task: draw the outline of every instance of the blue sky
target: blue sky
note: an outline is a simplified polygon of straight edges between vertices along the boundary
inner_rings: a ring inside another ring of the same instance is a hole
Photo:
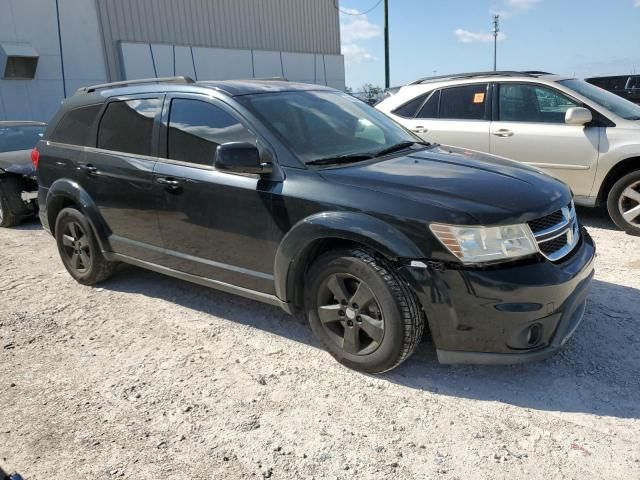
[[[498,69],[540,70],[579,76],[640,72],[640,0],[389,0],[391,85],[399,85],[423,76],[460,72],[493,69],[493,38],[491,34],[491,15],[495,12],[501,14],[501,36],[498,45]],[[357,91],[365,83],[384,86],[383,3],[366,15],[340,14],[342,50],[346,66],[346,83]],[[365,12],[379,0],[339,0],[340,9],[350,13]]]

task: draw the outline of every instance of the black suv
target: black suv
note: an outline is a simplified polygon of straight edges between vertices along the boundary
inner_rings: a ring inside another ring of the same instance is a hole
[[[120,261],[278,306],[291,313],[305,312],[315,333],[332,355],[347,366],[372,373],[391,369],[411,355],[428,327],[442,363],[511,363],[542,358],[559,349],[581,321],[593,271],[594,243],[578,223],[568,187],[537,170],[503,159],[425,143],[380,112],[341,92],[320,86],[267,80],[196,82],[182,78],[171,82],[157,80],[87,87],[65,102],[38,145],[41,223],[55,236],[64,266],[78,282],[91,285],[106,279]]]
[[[640,104],[640,75],[619,75],[615,76],[610,76],[586,78],[585,81],[615,94],[637,104]]]

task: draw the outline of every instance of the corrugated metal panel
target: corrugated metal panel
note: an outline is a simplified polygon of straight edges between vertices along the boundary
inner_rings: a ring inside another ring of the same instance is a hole
[[[117,45],[121,41],[130,41],[227,48],[254,49],[327,54],[340,54],[339,21],[338,12],[334,5],[334,0],[95,0],[97,3],[101,27],[104,36],[110,77],[114,79],[122,77]]]

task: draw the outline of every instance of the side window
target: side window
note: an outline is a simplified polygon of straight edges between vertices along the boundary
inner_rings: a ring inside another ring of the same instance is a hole
[[[568,109],[579,105],[561,93],[549,88],[531,84],[501,84],[499,96],[499,115],[500,121],[539,123],[564,123],[565,114]]]
[[[93,146],[93,142],[90,138],[91,129],[96,118],[103,104],[97,104],[84,107],[77,108],[70,111],[64,115],[55,127],[49,139],[54,142],[83,146]]]
[[[438,113],[440,98],[440,91],[435,91],[427,101],[422,107],[416,116],[416,118],[427,119],[438,118]]]
[[[189,99],[172,99],[171,104],[167,145],[167,155],[169,159],[205,165],[212,165],[216,148],[221,144],[229,142],[247,142],[255,144],[256,140],[255,136],[235,118],[224,110],[207,102]]]
[[[396,115],[407,118],[413,118],[415,115],[418,109],[422,104],[426,98],[428,94],[423,94],[409,101],[392,111]]]
[[[161,101],[157,99],[134,99],[125,101],[118,101],[109,103],[100,123],[97,146],[103,149],[141,155],[150,155],[154,120],[161,110]]]
[[[487,84],[474,84],[448,88],[442,90],[440,100],[439,118],[448,119],[481,120],[486,119],[485,106],[487,99]]]

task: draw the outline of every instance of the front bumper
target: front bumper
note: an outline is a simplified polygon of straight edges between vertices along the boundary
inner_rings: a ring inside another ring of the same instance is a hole
[[[584,230],[580,243],[568,257],[559,262],[537,261],[520,264],[508,264],[481,269],[449,268],[442,270],[403,267],[401,271],[418,297],[425,311],[440,363],[509,364],[539,360],[547,357],[559,350],[578,327],[585,311],[586,299],[594,273],[595,244]]]

